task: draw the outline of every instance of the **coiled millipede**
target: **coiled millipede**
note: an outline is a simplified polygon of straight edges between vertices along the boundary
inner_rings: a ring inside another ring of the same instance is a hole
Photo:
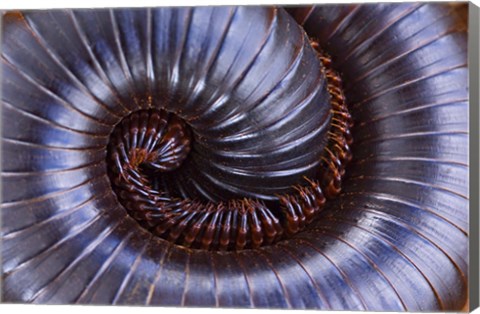
[[[10,302],[171,305],[199,306],[393,310],[460,310],[467,300],[468,238],[468,97],[465,18],[449,4],[429,3],[346,5],[280,8],[268,7],[226,7],[64,10],[8,12],[3,15],[2,62],[2,277],[2,299]]]

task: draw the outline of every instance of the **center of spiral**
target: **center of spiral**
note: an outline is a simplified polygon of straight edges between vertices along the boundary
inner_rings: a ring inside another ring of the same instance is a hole
[[[113,165],[113,172],[122,175],[129,171],[138,172],[142,170],[151,173],[168,172],[179,168],[190,152],[190,133],[186,124],[181,119],[174,115],[161,110],[150,109],[135,112],[123,119],[121,123],[117,126],[112,135],[109,147],[109,155]]]
[[[178,169],[188,157],[191,145],[191,137],[189,128],[184,121],[175,115],[162,110],[151,109],[136,111],[123,119],[116,127],[111,135],[108,147],[107,160],[108,170],[114,191],[122,204],[132,216],[148,228],[149,226],[146,212],[156,208],[158,202],[165,199],[163,193],[155,189],[153,178],[159,178]]]

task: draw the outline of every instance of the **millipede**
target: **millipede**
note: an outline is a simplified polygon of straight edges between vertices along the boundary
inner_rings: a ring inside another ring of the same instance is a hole
[[[468,84],[466,3],[380,3],[300,6],[238,6],[76,9],[5,11],[2,17],[1,55],[2,67],[2,209],[1,213],[2,301],[14,303],[103,304],[251,308],[280,308],[388,311],[459,311],[468,302],[469,178]]]

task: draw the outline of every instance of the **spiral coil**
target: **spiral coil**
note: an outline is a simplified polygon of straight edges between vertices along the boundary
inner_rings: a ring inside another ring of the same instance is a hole
[[[163,8],[5,12],[2,21],[2,300],[10,302],[155,305],[413,311],[459,310],[468,297],[468,86],[466,22],[448,3],[403,3],[395,4],[318,6],[281,8],[253,7]],[[111,142],[134,131],[137,144],[157,138],[141,116],[161,128],[162,119],[169,121],[162,130],[182,135],[159,137],[158,143],[171,138],[175,144],[150,155],[141,150],[114,155],[122,147]],[[156,224],[154,215],[164,200],[173,205],[160,214],[172,218]],[[128,118],[138,116],[138,133],[134,122]],[[221,209],[204,204],[223,204]],[[333,72],[342,78],[340,87]]]

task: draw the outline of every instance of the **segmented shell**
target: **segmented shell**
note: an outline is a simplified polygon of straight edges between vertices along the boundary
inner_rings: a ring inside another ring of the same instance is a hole
[[[69,10],[5,14],[3,21],[2,64],[2,248],[3,300],[11,302],[175,305],[198,306],[393,310],[452,310],[461,308],[467,299],[468,248],[468,93],[465,27],[446,4],[408,4],[340,5],[288,9],[308,34],[309,39],[283,9],[236,7],[164,9]],[[302,232],[274,244],[250,250],[219,252],[184,248],[153,235],[138,224],[119,203],[111,187],[106,168],[106,147],[113,127],[135,109],[165,108],[178,114],[195,129],[193,152],[199,153],[186,165],[191,171],[180,182],[180,190],[212,200],[242,196],[271,200],[273,194],[286,192],[305,175],[313,174],[329,128],[330,114],[328,106],[315,106],[330,100],[310,38],[331,56],[333,66],[341,74],[350,112],[354,120],[352,156],[340,196],[328,201],[317,219]],[[283,133],[275,133],[280,124]]]

